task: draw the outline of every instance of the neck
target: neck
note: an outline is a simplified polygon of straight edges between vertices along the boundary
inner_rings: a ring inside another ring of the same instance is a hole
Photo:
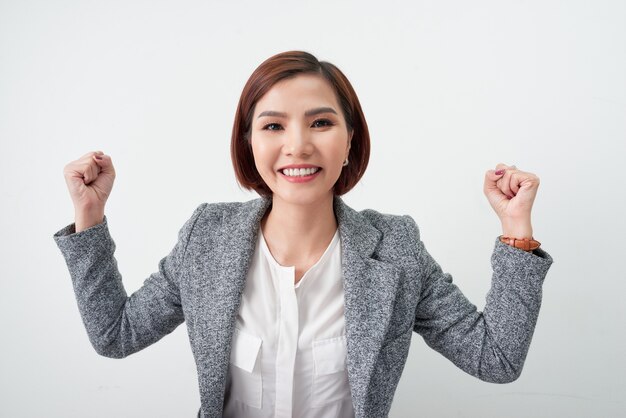
[[[261,223],[263,234],[272,253],[279,263],[286,265],[294,264],[298,261],[319,255],[320,251],[324,251],[330,242],[337,228],[337,224],[334,212],[333,201],[333,195],[331,194],[323,199],[309,204],[292,204],[274,196],[271,207]]]

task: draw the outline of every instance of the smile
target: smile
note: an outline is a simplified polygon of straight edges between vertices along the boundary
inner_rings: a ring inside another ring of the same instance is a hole
[[[280,170],[285,176],[294,177],[310,176],[310,175],[315,173],[320,169],[316,167],[312,168],[304,168],[286,169]]]
[[[314,180],[323,169],[315,167],[317,168],[284,169],[278,171],[283,178],[288,181],[292,183],[301,183],[308,182]]]

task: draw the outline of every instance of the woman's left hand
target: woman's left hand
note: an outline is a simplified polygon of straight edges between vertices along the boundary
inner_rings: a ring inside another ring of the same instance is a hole
[[[517,239],[532,238],[531,211],[540,181],[535,174],[521,171],[514,166],[510,166],[500,163],[495,170],[488,170],[485,175],[484,192],[490,204],[502,223],[503,235]]]

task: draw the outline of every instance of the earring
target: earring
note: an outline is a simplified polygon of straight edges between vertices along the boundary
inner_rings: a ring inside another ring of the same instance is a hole
[[[343,164],[344,167],[347,166],[349,161],[348,162],[348,158],[347,157]]]

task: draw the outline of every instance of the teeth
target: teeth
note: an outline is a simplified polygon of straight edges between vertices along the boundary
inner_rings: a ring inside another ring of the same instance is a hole
[[[310,175],[318,171],[320,169],[318,168],[304,168],[296,169],[298,168],[294,169],[286,169],[282,170],[283,174],[284,174],[288,176],[305,176]]]

